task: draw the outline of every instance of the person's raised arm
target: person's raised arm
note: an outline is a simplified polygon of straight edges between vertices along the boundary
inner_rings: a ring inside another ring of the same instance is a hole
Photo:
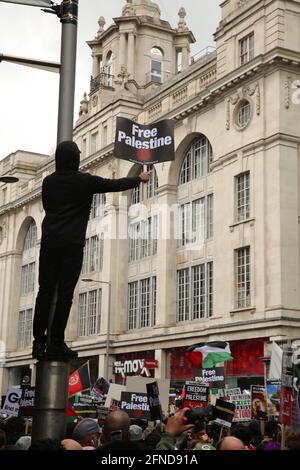
[[[129,177],[117,179],[108,179],[93,175],[89,175],[89,184],[91,188],[93,193],[99,193],[114,192],[125,191],[137,187],[141,182],[146,183],[149,181],[150,175],[148,172],[142,172],[139,176],[135,177]]]

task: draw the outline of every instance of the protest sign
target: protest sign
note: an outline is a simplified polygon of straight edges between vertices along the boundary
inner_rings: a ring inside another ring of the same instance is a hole
[[[157,382],[160,394],[160,399],[162,410],[163,412],[168,413],[169,401],[170,379],[157,379],[141,377],[128,376],[126,380],[126,391],[137,392],[147,393],[146,384],[151,383],[155,380]]]
[[[291,388],[293,388],[293,350],[290,346],[284,345],[283,349],[282,362],[282,380],[281,378],[282,387]]]
[[[151,419],[149,407],[147,394],[136,392],[138,393],[130,392],[121,392],[121,410],[125,410],[130,418],[149,420]]]
[[[224,367],[216,367],[212,368],[200,369],[201,376],[195,377],[195,381],[201,383],[208,384],[210,388],[215,388],[220,389],[224,388],[225,382],[225,378]]]
[[[293,401],[292,393],[292,389],[288,387],[283,387],[281,388],[280,397],[280,422],[285,425],[290,426],[292,421],[292,399]]]
[[[161,420],[162,420],[162,411],[159,394],[159,391],[157,382],[152,382],[154,383],[146,384],[148,399],[149,406],[151,418],[152,421]]]
[[[216,403],[214,410],[214,418],[215,422],[221,425],[221,426],[230,428],[232,424],[233,419],[235,410],[235,404],[228,401],[218,399],[217,398]]]
[[[183,402],[184,407],[197,407],[206,406],[208,403],[209,390],[209,386],[204,384],[200,384],[197,382],[187,381],[185,384],[185,389],[184,404]]]
[[[267,396],[268,406],[268,413],[269,417],[274,416],[278,416],[279,414],[280,398],[281,380],[267,380],[266,385]]]
[[[251,385],[251,419],[254,419],[262,421],[266,421],[267,419],[267,400],[265,387]]]
[[[109,408],[111,404],[111,400],[113,399],[119,401],[120,401],[122,391],[126,391],[126,387],[124,385],[114,384],[110,384],[110,388],[109,388],[105,403],[105,407]]]
[[[243,422],[250,421],[251,419],[251,402],[250,395],[242,394],[238,395],[233,395],[229,397],[229,401],[235,405],[235,410],[233,420],[233,422]]]
[[[21,387],[22,391],[22,395],[20,399],[19,406],[20,404],[19,412],[19,416],[28,417],[32,417],[33,415],[33,410],[35,398],[35,387],[27,386]]]
[[[151,164],[174,160],[175,156],[174,149],[174,121],[168,119],[148,125],[142,125],[123,117],[117,117],[117,121],[115,141],[114,154],[115,157],[141,164]]]
[[[92,396],[101,400],[102,399],[107,395],[110,385],[108,381],[105,378],[101,377],[99,378],[98,378],[91,391],[91,396]]]
[[[20,388],[13,387],[8,390],[3,407],[1,411],[2,413],[7,415],[10,416],[18,416],[19,410],[19,402],[22,395],[22,391],[21,388]]]
[[[295,399],[293,399],[292,406],[291,423],[291,427],[292,431],[296,433],[300,433],[300,413],[299,402],[297,398]]]

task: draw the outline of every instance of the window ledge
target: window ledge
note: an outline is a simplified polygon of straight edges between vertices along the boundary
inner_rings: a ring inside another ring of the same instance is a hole
[[[249,218],[239,221],[236,222],[230,225],[229,226],[230,231],[232,232],[236,226],[243,224],[250,223],[251,226],[253,226],[255,221],[255,218]]]
[[[253,307],[249,307],[237,308],[230,311],[230,316],[233,317],[236,313],[251,312],[249,313],[254,314],[256,310],[256,307],[252,306]]]

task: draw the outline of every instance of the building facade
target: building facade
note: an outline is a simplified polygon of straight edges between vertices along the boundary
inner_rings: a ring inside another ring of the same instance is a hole
[[[128,373],[171,379],[174,387],[198,374],[185,359],[185,348],[195,343],[218,340],[230,341],[235,360],[226,367],[226,380],[229,385],[244,387],[264,381],[265,366],[262,358],[268,356],[272,341],[284,342],[300,337],[299,177],[300,59],[300,0],[226,0],[221,3],[222,17],[215,34],[216,49],[194,58],[190,58],[190,45],[196,40],[186,24],[186,11],[180,8],[177,28],[162,20],[159,8],[153,1],[134,0],[126,2],[121,15],[106,29],[103,16],[98,19],[99,28],[94,39],[88,42],[92,55],[92,72],[90,93],[83,96],[73,138],[81,149],[81,170],[111,178],[136,175],[141,169],[128,162],[114,158],[113,151],[117,116],[124,116],[145,125],[168,117],[175,120],[175,161],[154,166],[149,184],[125,194],[95,195],[88,228],[82,275],[76,290],[66,336],[69,345],[80,353],[78,364],[90,359],[93,378],[107,374],[120,383]],[[10,186],[1,184],[0,231],[0,355],[0,386],[3,395],[9,385],[17,385],[25,373],[34,381],[35,362],[31,358],[31,334],[42,220],[41,185],[43,178],[54,170],[53,156],[37,155],[19,151],[0,162],[0,173],[18,176],[21,183]]]

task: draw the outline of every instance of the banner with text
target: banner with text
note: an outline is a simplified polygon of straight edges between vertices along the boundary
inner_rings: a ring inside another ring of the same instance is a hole
[[[228,401],[229,401],[235,405],[235,410],[233,420],[233,422],[246,422],[251,420],[251,402],[250,395],[242,394],[238,394],[240,395],[234,395],[230,396]]]
[[[126,412],[130,418],[139,419],[149,420],[151,419],[149,407],[147,394],[142,393],[126,392],[121,392],[121,410],[126,411]]]
[[[153,383],[146,384],[147,391],[148,397],[148,401],[150,410],[151,420],[154,421],[158,420],[162,420],[162,411],[159,394],[158,384],[157,382],[153,382]]]
[[[204,384],[200,384],[197,382],[187,381],[185,385],[184,407],[196,407],[207,406],[208,402],[209,394],[209,386]]]
[[[151,164],[174,160],[175,156],[174,145],[174,121],[168,119],[148,125],[142,125],[123,117],[117,117],[117,123],[115,140],[114,155],[115,157],[140,164]]]
[[[33,410],[35,398],[35,387],[27,386],[23,386],[22,389],[22,395],[20,401],[19,416],[28,417],[32,417],[33,415]]]

